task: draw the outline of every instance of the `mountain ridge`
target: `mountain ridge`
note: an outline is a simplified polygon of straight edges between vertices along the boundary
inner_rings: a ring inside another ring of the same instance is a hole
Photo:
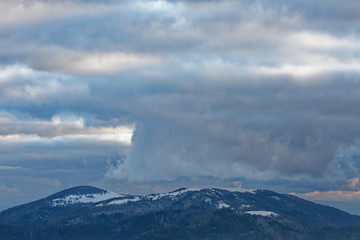
[[[150,194],[145,196],[114,193],[110,191],[89,186],[79,186],[61,191],[39,200],[18,206],[0,212],[0,224],[10,234],[16,232],[24,232],[24,236],[28,234],[60,234],[60,232],[76,232],[86,234],[92,231],[92,226],[98,233],[109,234],[109,239],[116,238],[117,234],[127,235],[129,239],[156,239],[160,236],[170,236],[173,231],[182,236],[188,235],[189,239],[203,239],[195,236],[204,236],[211,230],[217,236],[229,236],[220,239],[228,239],[245,234],[243,239],[258,239],[255,237],[267,235],[282,236],[278,239],[287,239],[286,236],[309,236],[315,231],[315,235],[320,233],[322,228],[341,229],[356,225],[360,226],[360,216],[350,214],[335,208],[314,203],[292,195],[277,193],[269,190],[235,189],[230,190],[218,188],[180,188],[167,193]],[[357,228],[353,230],[337,230],[357,234]],[[174,235],[167,239],[173,239]],[[242,229],[243,233],[238,229]]]

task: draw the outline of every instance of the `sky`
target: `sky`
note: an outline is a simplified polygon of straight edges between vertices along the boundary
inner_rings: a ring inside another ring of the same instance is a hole
[[[360,2],[356,0],[271,0],[187,0],[102,0],[0,0],[0,209],[35,200],[66,188],[81,185],[90,185],[124,193],[141,194],[170,191],[180,187],[239,187],[255,189],[266,189],[292,194],[359,214],[360,188]]]

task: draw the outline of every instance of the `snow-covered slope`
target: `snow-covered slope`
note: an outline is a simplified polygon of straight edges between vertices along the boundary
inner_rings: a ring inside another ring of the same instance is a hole
[[[183,188],[172,192],[159,194],[152,194],[145,197],[147,199],[154,200],[158,200],[165,197],[168,197],[174,200],[176,197],[188,192],[195,192],[203,190],[201,189],[195,189],[187,188]]]
[[[95,203],[107,200],[124,196],[124,195],[119,194],[112,192],[109,191],[101,193],[85,194],[71,194],[65,197],[61,198],[57,198],[52,200],[52,206],[62,206],[72,204],[91,203]]]
[[[112,199],[111,201],[107,201],[96,205],[98,207],[100,207],[108,205],[120,205],[127,204],[129,202],[135,202],[139,201],[144,198],[143,197],[137,196],[133,197],[134,196],[129,197],[129,198],[127,197],[119,199]]]

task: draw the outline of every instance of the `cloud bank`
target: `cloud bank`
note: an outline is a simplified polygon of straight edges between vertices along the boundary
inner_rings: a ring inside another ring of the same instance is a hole
[[[359,3],[355,0],[347,0],[345,4],[337,1],[251,1],[245,0],[205,1],[95,1],[71,0],[63,1],[2,1],[0,5],[2,20],[0,24],[0,148],[1,192],[13,193],[26,187],[15,178],[23,176],[37,183],[50,178],[53,185],[44,185],[43,192],[78,184],[94,184],[116,188],[118,184],[138,186],[144,183],[172,185],[178,182],[192,184],[211,179],[225,185],[240,180],[244,186],[270,188],[286,192],[319,193],[333,191],[346,197],[345,191],[357,192],[360,175],[359,155],[360,141],[359,115],[360,35]]]

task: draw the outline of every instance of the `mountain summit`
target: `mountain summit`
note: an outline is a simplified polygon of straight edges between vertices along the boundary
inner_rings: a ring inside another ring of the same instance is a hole
[[[222,189],[212,188],[199,189],[183,188],[168,193],[152,194],[144,196],[120,194],[89,186],[80,186],[61,191],[43,199],[6,210],[0,213],[0,239],[120,239],[152,239],[265,239],[296,239],[335,239],[340,236],[360,236],[360,227],[350,227],[360,225],[360,217],[334,208],[313,203],[292,195],[282,194],[267,190]]]

